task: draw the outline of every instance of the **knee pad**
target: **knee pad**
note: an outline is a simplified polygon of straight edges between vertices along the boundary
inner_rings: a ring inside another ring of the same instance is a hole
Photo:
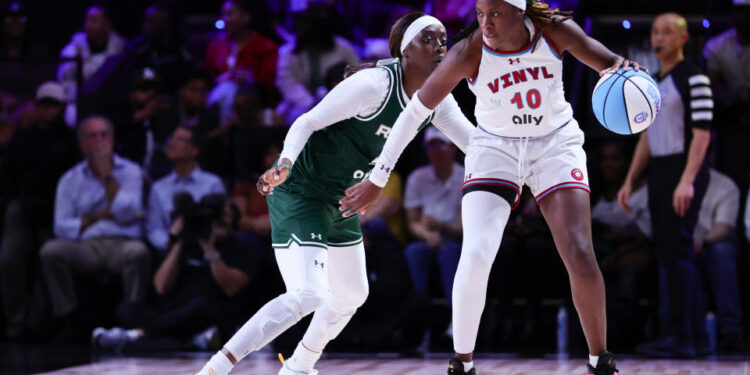
[[[280,296],[283,303],[292,310],[293,314],[300,319],[318,309],[324,302],[325,298],[323,293],[309,289],[304,289],[300,290],[289,291]]]

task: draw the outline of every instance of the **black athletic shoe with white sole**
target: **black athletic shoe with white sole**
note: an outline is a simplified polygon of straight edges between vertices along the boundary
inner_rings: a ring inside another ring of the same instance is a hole
[[[464,369],[463,363],[459,359],[454,357],[449,362],[449,368],[447,372],[448,375],[476,375],[476,369],[474,368],[470,369],[467,373]]]

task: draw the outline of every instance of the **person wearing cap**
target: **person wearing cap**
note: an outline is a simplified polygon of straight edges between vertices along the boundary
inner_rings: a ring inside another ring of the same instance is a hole
[[[266,197],[269,209],[272,243],[287,292],[271,300],[250,319],[200,371],[199,375],[226,375],[239,360],[262,347],[310,313],[315,312],[309,328],[289,360],[284,362],[279,374],[284,375],[318,373],[313,368],[328,342],[336,337],[367,298],[369,290],[360,217],[343,217],[337,206],[348,188],[366,177],[391,130],[390,126],[424,80],[439,64],[445,51],[445,28],[439,20],[418,11],[399,18],[391,30],[390,42],[392,59],[380,61],[374,66],[362,66],[336,86],[311,110],[297,119],[288,131],[279,160],[261,176],[257,184],[258,191]],[[463,115],[452,95],[446,99],[429,119],[463,150],[474,128]]]
[[[34,107],[36,122],[31,126],[17,128],[10,140],[3,165],[2,176],[9,200],[5,213],[3,237],[0,246],[0,293],[6,325],[6,332],[9,339],[18,339],[24,334],[27,314],[30,308],[30,290],[26,287],[38,274],[38,265],[35,260],[40,247],[52,234],[52,221],[56,184],[61,175],[77,161],[74,132],[67,128],[62,119],[65,96],[62,86],[54,82],[46,82],[38,88]]]
[[[168,174],[172,168],[172,164],[166,156],[166,139],[178,125],[170,116],[170,103],[163,91],[163,80],[150,68],[136,70],[132,75],[129,112],[117,122],[116,133],[116,150],[121,156],[139,164],[144,172],[144,177],[149,184]]]
[[[453,333],[455,357],[449,361],[449,375],[475,374],[473,354],[485,304],[491,266],[497,254],[510,214],[524,185],[529,186],[550,228],[558,251],[568,271],[574,304],[579,315],[589,351],[588,371],[594,375],[613,375],[618,372],[612,354],[607,351],[605,287],[592,245],[588,177],[586,171],[586,156],[583,148],[584,136],[573,115],[573,107],[565,100],[562,54],[566,51],[602,75],[622,69],[640,69],[639,64],[619,56],[585,33],[567,12],[552,8],[541,0],[475,0],[476,20],[454,37],[455,43],[439,68],[434,71],[400,115],[368,179],[350,188],[340,207],[347,216],[373,205],[387,182],[389,173],[421,123],[462,80],[467,80],[476,100],[477,130],[473,133],[466,157],[462,204],[463,236],[461,257],[454,281],[453,300]]]
[[[420,300],[424,301],[428,298],[430,273],[436,260],[439,266],[441,283],[449,306],[451,306],[451,298],[454,278],[460,256],[462,231],[460,211],[461,192],[464,176],[464,168],[455,161],[455,147],[447,137],[431,125],[425,130],[424,143],[429,161],[429,165],[418,168],[408,176],[405,187],[404,200],[409,234],[416,239],[404,249],[415,293]]]
[[[28,58],[44,58],[48,56],[48,52],[44,45],[32,39],[28,29],[28,14],[20,1],[11,1],[2,12],[3,22],[3,28],[0,34],[0,59],[5,59],[16,60]]]
[[[734,26],[707,41],[703,50],[703,56],[706,62],[706,71],[711,81],[716,108],[714,112],[716,128],[717,153],[716,168],[731,177],[740,189],[741,201],[744,201],[750,187],[750,158],[739,155],[746,155],[747,146],[750,142],[750,0],[733,0],[733,20]],[[740,212],[739,217],[743,217],[744,207]],[[737,222],[738,228],[742,228],[741,223]]]

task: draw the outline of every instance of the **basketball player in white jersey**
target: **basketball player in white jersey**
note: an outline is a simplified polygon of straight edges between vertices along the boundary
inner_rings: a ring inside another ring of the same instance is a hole
[[[606,320],[604,283],[592,248],[589,191],[585,154],[582,148],[584,137],[564,96],[562,77],[562,54],[566,51],[601,74],[623,68],[640,69],[637,64],[615,54],[597,41],[587,36],[577,24],[558,10],[553,10],[538,0],[476,0],[476,21],[457,36],[460,40],[451,49],[442,63],[431,75],[398,118],[369,179],[349,189],[339,208],[350,215],[367,208],[376,201],[397,159],[422,122],[461,79],[467,79],[477,99],[475,111],[478,124],[467,150],[462,206],[464,240],[453,291],[453,318],[455,358],[450,361],[448,374],[475,374],[472,357],[486,294],[488,279],[511,209],[517,204],[522,186],[526,183],[534,195],[551,230],[557,248],[569,273],[573,297],[590,351],[588,370],[591,375],[614,375],[618,373],[611,353],[606,351]]]

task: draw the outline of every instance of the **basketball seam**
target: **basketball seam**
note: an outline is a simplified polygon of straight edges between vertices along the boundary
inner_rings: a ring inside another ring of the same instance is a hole
[[[631,124],[630,119],[629,109],[627,103],[627,99],[625,91],[625,86],[629,81],[626,76],[624,83],[623,81],[622,89],[623,105],[625,109],[626,115],[626,120],[628,123],[629,129],[631,134],[633,134],[633,129]]]
[[[625,77],[627,82],[628,81],[634,84],[634,85],[643,96],[646,101],[649,105],[649,108],[651,116],[651,120],[653,123],[654,117],[653,112],[654,110],[649,99],[646,95],[635,82],[630,80],[630,77]],[[630,119],[628,116],[628,122],[630,126]],[[632,125],[631,127],[631,133],[633,132]],[[626,106],[626,112],[627,110],[627,104]],[[650,81],[649,84],[651,83]]]
[[[613,83],[608,89],[607,93],[606,93],[604,101],[602,105],[602,114],[603,124],[608,130],[609,128],[606,119],[606,105],[608,98],[609,95],[614,85]],[[604,84],[610,79],[616,75],[619,76],[617,77],[622,76],[619,72],[620,71],[616,71],[606,80],[601,84],[603,85]]]

